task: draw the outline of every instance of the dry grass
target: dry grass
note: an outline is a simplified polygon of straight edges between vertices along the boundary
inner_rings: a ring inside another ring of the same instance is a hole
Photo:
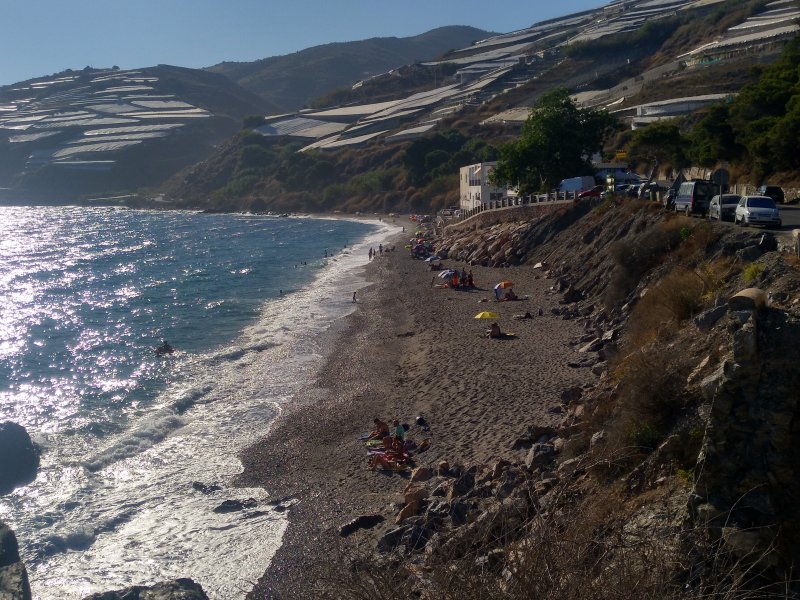
[[[681,414],[686,402],[683,392],[684,379],[675,376],[675,372],[682,372],[676,361],[661,345],[652,345],[630,353],[621,359],[613,368],[612,376],[619,381],[618,394],[609,422],[609,441],[613,448],[632,446],[646,452],[654,450]]]

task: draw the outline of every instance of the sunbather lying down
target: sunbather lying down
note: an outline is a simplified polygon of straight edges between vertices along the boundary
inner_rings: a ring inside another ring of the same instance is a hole
[[[405,454],[390,452],[371,454],[368,465],[370,469],[374,470],[378,468],[387,470],[398,471],[409,468],[413,462],[410,456]]]

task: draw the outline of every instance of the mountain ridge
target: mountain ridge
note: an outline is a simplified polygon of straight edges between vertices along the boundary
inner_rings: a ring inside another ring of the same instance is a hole
[[[290,111],[302,108],[312,100],[344,86],[349,87],[366,78],[423,60],[431,60],[447,52],[496,34],[468,26],[444,26],[411,37],[377,37],[347,42],[333,42],[304,49],[294,53],[246,62],[223,62],[206,68],[207,71],[223,74],[243,87],[276,104],[283,110]]]

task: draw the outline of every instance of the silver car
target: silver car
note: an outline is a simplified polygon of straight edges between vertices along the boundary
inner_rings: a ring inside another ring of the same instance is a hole
[[[779,228],[782,224],[779,211],[774,202],[771,198],[764,196],[742,196],[740,199],[735,211],[735,223],[739,225],[760,225],[777,227]]]
[[[724,194],[713,196],[709,204],[708,215],[709,219],[714,219],[728,221],[734,221],[736,208],[741,198],[738,194]]]

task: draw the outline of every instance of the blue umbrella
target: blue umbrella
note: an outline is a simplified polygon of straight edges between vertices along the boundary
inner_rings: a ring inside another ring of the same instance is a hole
[[[451,277],[456,271],[452,269],[448,269],[439,273],[438,277],[443,278]]]
[[[426,262],[437,261],[435,260],[440,260],[440,257],[436,255],[433,255],[425,259]]]

